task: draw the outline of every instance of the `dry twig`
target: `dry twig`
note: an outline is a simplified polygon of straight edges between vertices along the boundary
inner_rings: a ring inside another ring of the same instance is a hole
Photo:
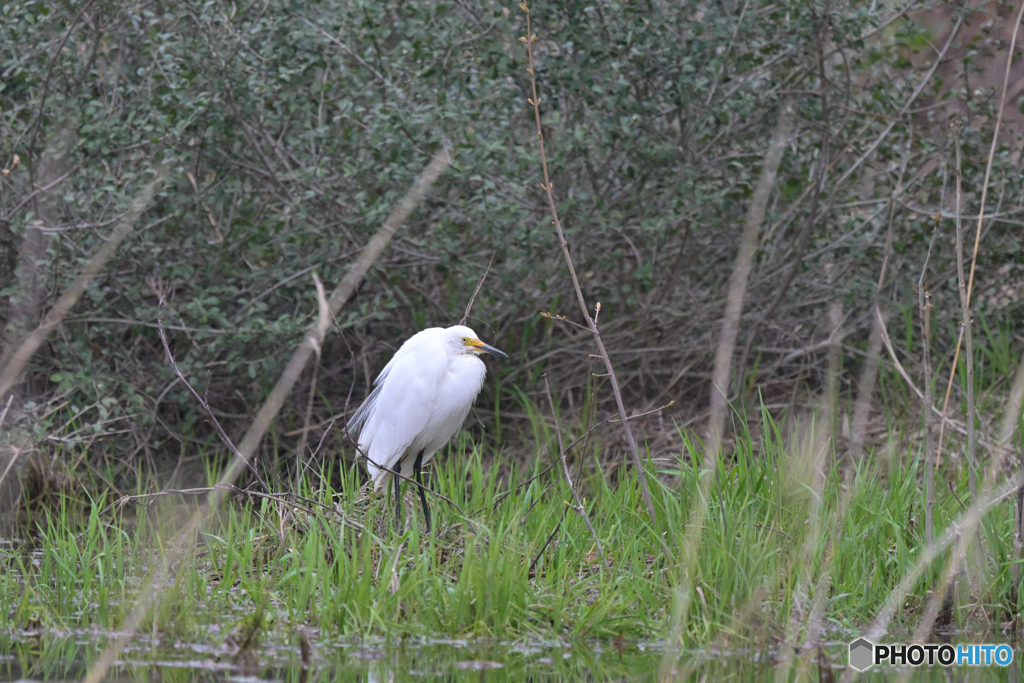
[[[932,394],[932,374],[930,348],[931,342],[931,307],[927,278],[928,265],[938,232],[940,220],[936,219],[931,238],[918,285],[919,306],[921,317],[923,345],[924,397],[924,451],[925,466],[924,470],[925,486],[925,532],[926,544],[930,547],[933,543],[934,474],[934,463],[931,456],[932,450],[932,439],[931,430],[934,423],[932,412],[933,401]]]
[[[169,364],[179,380],[200,404],[221,440],[241,463],[249,469],[265,491],[270,491],[270,487],[255,468],[239,451],[225,431],[206,400],[198,392],[185,377],[181,371],[171,351],[163,325],[162,314],[165,301],[163,288],[156,287],[159,299],[157,313],[157,329]]]
[[[540,101],[538,94],[532,45],[537,37],[533,34],[529,7],[525,1],[519,5],[526,16],[527,24],[527,36],[520,39],[526,46],[533,97],[527,101],[533,106],[537,130],[537,137],[544,180],[542,187],[546,193],[554,227],[572,280],[579,305],[588,329],[593,337],[600,357],[604,362],[620,416],[627,416],[619,385],[610,358],[602,340],[595,318],[591,317],[578,280],[560,222],[553,194],[546,157],[539,105]],[[656,515],[644,468],[634,436],[627,420],[622,423],[637,472],[638,479],[652,524],[656,524]],[[596,310],[600,312],[600,301]]]
[[[459,323],[460,325],[464,325],[469,317],[471,310],[476,298],[482,287],[488,275],[496,253],[491,255],[491,257],[483,275],[479,281],[470,299],[464,312],[464,314]]]
[[[995,155],[1003,113],[1007,96],[1009,77],[1019,30],[1024,13],[1024,2],[1022,2],[1016,17],[1008,53],[1003,86],[986,167],[983,184],[970,272],[967,284],[966,299],[969,305],[971,297],[976,264],[985,210],[988,186]],[[947,385],[942,413],[945,415],[948,405],[964,333],[961,329],[956,345]],[[941,456],[944,432],[941,425],[936,453],[936,466],[938,466]],[[959,192],[958,201],[957,219],[959,222]]]
[[[962,182],[962,159],[960,137],[962,122],[958,115],[954,115],[949,124],[954,140],[956,155],[956,221],[955,250],[957,262],[958,284],[962,316],[962,327],[966,342],[965,354],[967,407],[967,455],[969,466],[969,486],[972,499],[977,496],[976,481],[976,471],[978,467],[975,451],[976,440],[975,435],[975,423],[976,411],[974,399],[973,343],[969,301],[964,270],[963,239],[961,212]]]

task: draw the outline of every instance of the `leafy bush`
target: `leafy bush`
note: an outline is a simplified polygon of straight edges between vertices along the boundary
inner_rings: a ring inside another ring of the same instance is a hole
[[[493,372],[529,394],[543,370],[573,406],[584,403],[590,341],[537,316],[544,310],[573,315],[569,285],[542,197],[520,37],[526,30],[521,11],[498,4],[324,0],[320,2],[198,3],[96,0],[83,6],[14,0],[1,9],[0,163],[22,160],[0,183],[3,321],[8,347],[34,324],[98,246],[159,163],[169,165],[168,180],[131,238],[35,361],[21,394],[22,415],[63,446],[96,442],[133,464],[143,455],[176,457],[210,433],[201,413],[168,369],[156,331],[156,279],[172,293],[165,315],[178,363],[237,433],[248,423],[317,309],[310,271],[335,284],[433,152],[451,144],[456,160],[339,317],[321,361],[316,419],[341,412],[402,339],[419,328],[456,322],[492,255],[495,260],[470,324],[514,358]],[[927,72],[912,51],[934,43],[913,17],[883,26],[893,16],[872,3],[814,4],[785,0],[762,7],[728,2],[540,2],[533,6],[542,107],[555,189],[587,299],[602,304],[601,322],[633,406],[655,402],[666,387],[696,410],[705,403],[722,297],[748,202],[782,97],[797,98],[800,124],[785,154],[747,301],[740,341],[777,297],[780,303],[758,333],[751,362],[769,391],[818,380],[825,350],[782,363],[787,353],[827,337],[827,306],[840,300],[853,330],[865,330],[890,223],[894,248],[882,300],[909,308],[932,230],[931,212],[953,208],[943,101],[958,102],[965,117],[965,213],[976,214],[998,92],[972,93],[932,80],[914,107],[904,107]],[[1014,155],[1004,146],[996,155],[989,196],[1003,218],[986,224],[978,287],[1020,247],[1019,226],[1011,221],[1022,200]],[[951,221],[945,220],[931,270],[942,345],[956,339]],[[813,221],[808,220],[825,140],[830,170]],[[301,425],[307,384],[276,436]],[[989,317],[1019,310],[1019,299],[995,298]],[[993,38],[977,46],[977,60],[1006,47]],[[515,392],[503,392],[506,415],[516,404]]]

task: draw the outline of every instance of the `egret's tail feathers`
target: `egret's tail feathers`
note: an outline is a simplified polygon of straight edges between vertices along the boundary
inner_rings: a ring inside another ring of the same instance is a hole
[[[390,479],[390,471],[385,469],[381,469],[371,463],[367,463],[367,466],[371,482],[375,491],[378,491],[385,486]]]

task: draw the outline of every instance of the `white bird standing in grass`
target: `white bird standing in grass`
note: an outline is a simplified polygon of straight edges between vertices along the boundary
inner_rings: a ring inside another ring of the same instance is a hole
[[[421,468],[462,426],[485,378],[486,367],[478,355],[486,353],[507,358],[505,353],[482,342],[471,328],[459,325],[447,328],[430,328],[417,333],[405,342],[375,380],[373,390],[348,423],[348,433],[359,432],[358,449],[367,459],[371,480],[377,490],[392,479],[396,503],[396,527],[401,530],[403,519],[400,487],[401,477],[391,477],[392,471],[416,479],[428,535],[431,528],[430,515],[422,480]]]

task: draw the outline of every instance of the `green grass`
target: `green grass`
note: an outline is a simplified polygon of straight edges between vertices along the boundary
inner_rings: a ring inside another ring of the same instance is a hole
[[[391,498],[360,491],[353,471],[342,472],[340,490],[307,486],[306,495],[314,501],[292,509],[265,499],[229,503],[202,533],[195,551],[179,562],[142,630],[182,639],[204,639],[211,624],[244,629],[258,613],[259,626],[276,630],[310,625],[337,636],[497,637],[506,641],[541,639],[660,639],[675,626],[683,647],[694,648],[717,642],[763,645],[779,638],[798,643],[816,600],[820,602],[820,624],[840,640],[866,626],[923,551],[923,504],[916,451],[866,459],[848,472],[832,466],[822,484],[814,483],[812,451],[768,419],[764,438],[741,437],[730,461],[710,463],[692,441],[673,465],[653,467],[651,481],[659,526],[651,527],[635,478],[627,466],[602,473],[595,462],[586,463],[582,480],[587,507],[609,560],[602,570],[595,544],[582,519],[572,510],[542,554],[571,497],[558,468],[521,487],[537,471],[515,472],[505,481],[472,450],[453,452],[433,469],[429,482],[470,516],[471,525],[446,503],[432,500],[440,537],[425,537],[414,524],[400,537],[391,528]],[[38,517],[23,546],[0,554],[0,631],[34,628],[114,630],[123,622],[137,589],[167,549],[176,528],[196,501],[164,499],[147,508],[128,505],[119,513],[103,498],[86,507],[69,501]],[[1009,561],[1012,515],[1008,502],[995,507],[984,519],[984,537],[994,561],[972,620],[1005,619],[1009,592]],[[911,590],[892,628],[912,627],[945,562],[940,559]],[[943,479],[952,476],[961,499],[967,501],[964,473],[943,470],[937,485],[936,537],[960,511]],[[690,523],[703,516],[698,549],[688,567],[685,545]],[[684,625],[671,622],[682,600],[688,607]],[[347,527],[333,508],[366,530]],[[410,495],[405,507],[419,511]],[[966,609],[956,615],[967,625]]]

